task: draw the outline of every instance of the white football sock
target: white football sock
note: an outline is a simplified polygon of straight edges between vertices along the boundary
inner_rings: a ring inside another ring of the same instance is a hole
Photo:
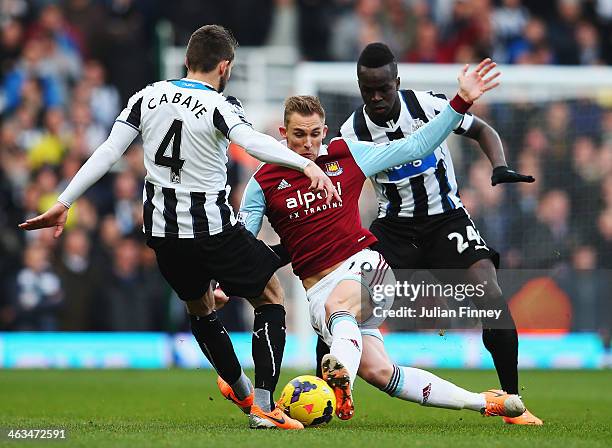
[[[265,389],[255,388],[254,391],[254,404],[260,407],[263,412],[270,412],[272,409],[272,403],[273,401],[272,392]]]
[[[394,369],[390,382],[383,390],[392,396],[426,406],[450,409],[467,409],[480,412],[486,405],[486,401],[483,395],[479,393],[474,393],[461,388],[448,381],[444,380],[429,372],[420,369],[393,365]]]
[[[230,385],[234,393],[239,400],[243,400],[250,395],[253,390],[252,384],[250,380],[242,370],[240,378],[235,383]]]
[[[333,312],[328,321],[328,327],[333,338],[330,349],[330,353],[336,357],[348,370],[352,387],[359,367],[362,351],[362,336],[354,316],[347,312],[343,311]]]

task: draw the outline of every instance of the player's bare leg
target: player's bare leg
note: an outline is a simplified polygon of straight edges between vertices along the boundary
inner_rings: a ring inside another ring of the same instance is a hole
[[[393,364],[387,354],[382,341],[376,337],[369,335],[362,335],[363,345],[363,350],[360,365],[358,371],[358,375],[364,380],[377,388],[382,389],[389,383],[394,371]]]
[[[325,305],[327,326],[332,336],[332,341],[329,354],[324,356],[321,363],[322,377],[333,389],[336,396],[336,415],[343,420],[350,419],[354,413],[354,406],[352,396],[352,386],[356,377],[361,357],[362,343],[361,333],[356,320],[360,315],[362,284],[353,280],[343,280],[337,284],[327,299]]]
[[[369,335],[363,335],[363,352],[359,369],[359,376],[376,387],[394,397],[413,402],[426,406],[458,410],[465,409],[476,411],[487,416],[517,416],[524,412],[524,406],[518,396],[496,391],[489,391],[482,393],[474,393],[461,388],[429,372],[415,368],[394,365],[389,358],[385,350],[383,342],[379,338]]]
[[[482,298],[473,298],[474,304],[480,308],[503,310],[499,321],[491,322],[483,321],[483,343],[492,356],[502,389],[509,394],[518,394],[518,336],[515,324],[502,292],[498,284],[495,266],[490,259],[482,259],[473,264],[467,271],[468,281],[473,284],[483,285],[485,293]],[[504,417],[505,423],[528,425],[542,425],[543,421],[526,410],[524,414],[516,418]]]
[[[285,414],[274,403],[273,395],[279,378],[286,337],[284,298],[283,290],[277,276],[273,274],[260,297],[247,299],[253,305],[255,315],[252,342],[252,352],[255,369],[255,384],[254,403],[251,409],[249,421],[252,428],[302,429],[303,425],[299,421],[292,419]]]
[[[253,387],[250,381],[243,371],[235,353],[232,343],[226,330],[214,311],[215,306],[214,291],[210,288],[201,299],[185,302],[190,317],[192,332],[200,348],[219,375],[218,384],[224,396],[240,407],[244,411],[249,410],[253,402]]]
[[[224,307],[229,301],[229,296],[227,296],[219,286],[215,280],[213,286],[212,286],[214,290],[213,294],[214,298],[214,305],[215,311],[217,311]]]

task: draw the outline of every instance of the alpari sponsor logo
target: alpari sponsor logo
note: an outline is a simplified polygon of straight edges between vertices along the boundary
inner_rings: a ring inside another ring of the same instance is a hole
[[[299,189],[294,197],[292,196],[286,199],[286,204],[287,208],[291,210],[302,207],[305,209],[310,209],[314,202],[326,198],[327,194],[322,192],[317,192],[317,193],[309,191],[303,194]],[[336,182],[336,187],[337,191],[340,196],[342,195],[342,190],[340,182]]]

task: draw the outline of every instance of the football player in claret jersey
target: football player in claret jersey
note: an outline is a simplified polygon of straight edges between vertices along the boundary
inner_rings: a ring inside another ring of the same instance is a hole
[[[438,117],[408,138],[381,145],[334,138],[328,147],[321,146],[325,136],[324,111],[315,97],[291,97],[286,102],[284,126],[280,131],[291,149],[317,163],[333,178],[342,200],[325,204],[323,196],[308,191],[306,183],[289,169],[263,164],[248,182],[241,206],[239,218],[254,235],[258,234],[265,214],[288,252],[295,274],[300,277],[307,295],[312,326],[330,348],[330,352],[322,359],[322,376],[334,390],[337,399],[336,416],[345,420],[353,417],[352,385],[357,374],[392,396],[426,405],[454,409],[470,409],[489,415],[520,415],[525,409],[518,396],[492,391],[481,394],[469,392],[423,370],[394,365],[386,355],[380,331],[372,323],[373,316],[361,306],[362,292],[369,302],[376,287],[388,285],[393,276],[383,257],[371,248],[377,239],[361,225],[358,201],[366,177],[396,165],[428,156],[461,121],[469,104],[487,90],[496,86],[495,75],[486,76],[495,65],[486,59],[472,72],[467,75],[467,68],[459,75],[460,93],[442,109]],[[371,281],[362,276],[363,265],[378,267]],[[359,367],[363,359],[367,365],[377,366],[366,371]]]
[[[503,391],[513,394],[518,394],[518,338],[514,322],[497,281],[496,269],[499,265],[499,256],[495,250],[489,248],[471,220],[460,199],[451,154],[445,141],[425,158],[390,168],[371,177],[378,201],[378,217],[369,228],[379,241],[376,247],[394,269],[464,269],[469,282],[486,285],[485,297],[474,300],[474,305],[504,311],[499,321],[483,320],[483,343],[492,356]],[[397,65],[390,49],[382,43],[372,43],[364,48],[357,65],[358,84],[364,104],[356,109],[340,128],[341,137],[377,143],[384,143],[408,136],[437,115],[449,103],[443,95],[429,92],[400,89]],[[535,181],[533,177],[519,174],[508,168],[505,158],[502,143],[497,132],[482,120],[470,114],[466,114],[454,133],[476,141],[493,166],[492,184]],[[541,420],[528,411],[517,419],[505,418],[506,423],[529,424],[542,424]],[[323,342],[318,341],[317,352],[319,360],[327,350]]]
[[[262,161],[280,164],[294,170],[298,178],[302,178],[314,194],[325,195],[328,201],[340,199],[330,180],[316,164],[286,148],[273,138],[252,129],[238,100],[221,95],[230,76],[236,43],[230,32],[221,26],[206,25],[192,33],[186,52],[187,78],[156,82],[133,95],[113,126],[110,135],[78,172],[53,207],[43,214],[19,225],[24,230],[56,226],[55,237],[62,233],[70,205],[109,170],[138,135],[142,135],[146,173],[143,195],[143,225],[148,245],[154,249],[161,272],[186,305],[190,318],[192,331],[202,351],[219,373],[218,384],[225,396],[233,401],[249,415],[250,427],[258,428],[302,429],[301,423],[288,417],[274,405],[272,398],[278,379],[285,342],[285,313],[281,286],[273,274],[279,265],[279,257],[264,243],[258,240],[237,223],[228,200],[226,164],[229,139],[247,149],[250,154]],[[253,351],[255,370],[255,389],[242,370],[227,332],[214,311],[213,293],[210,287],[212,279],[216,279],[227,293],[248,298],[255,308]]]

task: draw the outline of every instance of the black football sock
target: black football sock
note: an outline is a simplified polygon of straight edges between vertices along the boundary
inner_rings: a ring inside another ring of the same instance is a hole
[[[492,356],[502,389],[510,394],[518,394],[518,337],[516,329],[483,329],[483,341],[485,346]]]
[[[239,399],[243,399],[250,391],[245,389],[250,388],[250,382],[245,382],[243,378],[244,374],[235,352],[230,338],[222,323],[214,311],[206,316],[202,316],[190,315],[191,326],[192,332],[200,348],[203,353],[213,366],[221,378],[234,387],[234,391]]]
[[[252,353],[255,370],[255,404],[261,407],[265,412],[274,408],[273,394],[278,381],[283,355],[286,337],[285,310],[281,304],[267,304],[258,307],[254,310],[255,314],[252,343]]]
[[[322,370],[321,365],[323,356],[329,353],[330,349],[319,335],[317,339],[316,352],[316,376],[322,379]]]
[[[518,336],[514,321],[505,301],[502,295],[501,300],[495,300],[499,304],[493,308],[501,309],[502,313],[499,320],[494,322],[489,322],[483,318],[483,330],[482,337],[484,345],[491,354],[498,376],[502,389],[510,394],[518,394]]]

